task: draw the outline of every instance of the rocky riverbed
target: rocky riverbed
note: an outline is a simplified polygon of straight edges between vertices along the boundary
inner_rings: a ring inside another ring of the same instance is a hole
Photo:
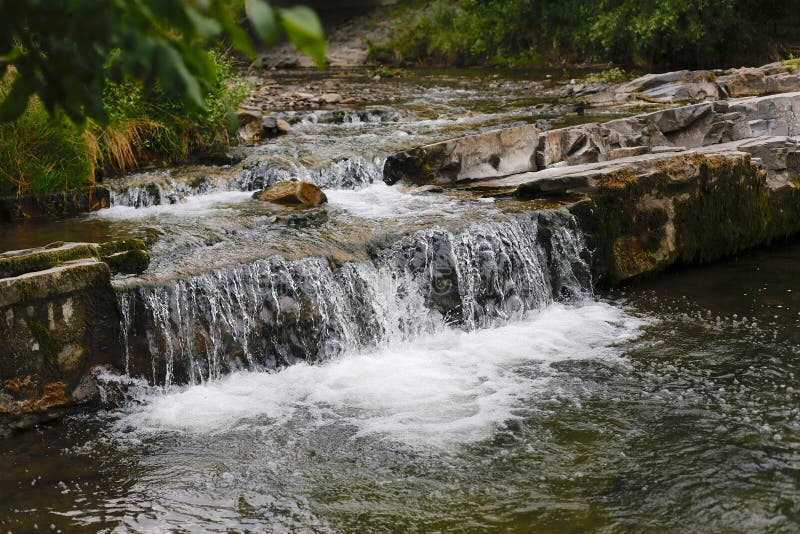
[[[708,453],[726,439],[733,453],[762,458],[779,473],[787,470],[797,441],[795,410],[781,400],[799,390],[791,358],[797,352],[795,287],[779,273],[737,274],[731,302],[706,298],[700,285],[678,296],[673,285],[649,287],[641,278],[675,265],[706,263],[786,240],[800,231],[798,136],[800,128],[800,86],[791,64],[758,69],[654,75],[622,84],[596,86],[492,72],[424,72],[377,80],[372,72],[275,72],[261,82],[239,113],[249,121],[225,163],[145,171],[107,182],[110,207],[72,219],[11,227],[0,236],[0,259],[0,426],[4,432],[72,414],[65,422],[41,431],[67,452],[18,453],[37,437],[8,437],[0,456],[16,462],[1,484],[0,526],[23,531],[35,525],[178,529],[190,517],[209,528],[247,529],[267,520],[291,528],[341,530],[355,525],[331,491],[345,487],[366,526],[428,522],[447,529],[480,488],[490,488],[466,521],[473,528],[626,524],[632,484],[655,500],[636,524],[658,526],[662,515],[681,524],[725,528],[741,524],[791,526],[798,520],[792,493],[761,485],[762,469],[744,477],[745,493],[737,493],[723,457]],[[59,500],[51,487],[22,486],[38,460],[62,454],[88,467],[50,473],[76,497]],[[704,463],[716,468],[716,490],[738,504],[737,512],[723,513],[706,492],[692,489],[679,507],[670,496],[682,471],[697,485]],[[229,453],[259,457],[288,448],[302,452],[261,465]],[[189,485],[205,481],[197,501],[168,474],[176,465]],[[131,491],[97,483],[94,492],[80,485],[102,471]],[[648,461],[666,450],[681,451],[675,470]],[[123,449],[149,476],[109,463]],[[359,488],[370,488],[386,512],[365,511]],[[795,268],[791,253],[779,252],[758,264]],[[613,460],[593,447],[608,431],[607,450],[631,453]],[[670,428],[669,416],[681,430],[679,437],[648,429],[655,420]],[[403,514],[397,491],[420,507],[420,514]],[[729,268],[722,265],[706,276],[722,284]],[[410,482],[393,467],[408,464],[418,475]],[[342,482],[316,490],[304,481],[327,479]],[[525,502],[551,502],[552,509],[525,511]],[[448,486],[454,464],[464,473],[455,489]],[[277,188],[283,197],[317,201],[275,204]],[[596,508],[570,508],[584,494]],[[772,395],[771,376],[788,387]],[[605,291],[626,281],[621,293]]]

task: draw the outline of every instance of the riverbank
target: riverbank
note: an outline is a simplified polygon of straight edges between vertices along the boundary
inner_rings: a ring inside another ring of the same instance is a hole
[[[93,202],[95,188],[105,179],[127,173],[142,167],[157,167],[184,162],[198,154],[205,156],[225,153],[235,135],[235,127],[231,128],[229,109],[235,108],[249,92],[249,87],[233,70],[231,60],[221,53],[213,53],[217,76],[205,99],[206,110],[197,114],[157,90],[146,95],[140,86],[133,83],[107,85],[102,101],[109,119],[106,125],[91,121],[81,125],[74,124],[62,114],[50,115],[38,99],[32,99],[23,115],[14,121],[0,125],[0,220],[22,219],[40,216],[62,216],[109,205]],[[13,77],[13,71],[0,85],[0,91],[6,91]]]

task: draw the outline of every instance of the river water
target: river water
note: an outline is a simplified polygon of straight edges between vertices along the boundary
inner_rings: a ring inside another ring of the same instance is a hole
[[[532,107],[549,99],[548,83],[432,73],[388,82],[371,113],[332,118],[320,113],[295,118],[295,135],[245,150],[245,162],[224,169],[196,167],[133,175],[115,185],[115,207],[84,218],[2,234],[6,249],[54,240],[141,236],[153,240],[153,265],[142,277],[117,279],[130,376],[107,376],[108,392],[126,382],[125,401],[0,441],[0,531],[314,531],[731,531],[794,532],[800,524],[800,243],[783,243],[717,264],[676,270],[611,291],[595,291],[586,264],[590,252],[567,216],[547,205],[407,191],[379,183],[382,158],[400,148],[515,121],[599,119]],[[331,205],[301,218],[250,200],[250,190],[287,175],[314,180],[325,188]],[[316,75],[290,74],[282,84],[316,84]],[[368,80],[342,77],[340,82],[369,88]]]

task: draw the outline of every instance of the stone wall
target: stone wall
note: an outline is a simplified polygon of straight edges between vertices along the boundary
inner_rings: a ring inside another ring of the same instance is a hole
[[[120,341],[120,317],[115,292],[111,284],[112,272],[137,272],[146,268],[149,261],[143,242],[136,239],[102,244],[86,243],[57,243],[41,248],[0,253],[0,435],[60,416],[73,406],[95,400],[98,393],[93,378],[102,368],[124,369]]]

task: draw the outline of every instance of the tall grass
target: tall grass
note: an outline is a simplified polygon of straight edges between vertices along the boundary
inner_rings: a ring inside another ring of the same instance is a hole
[[[62,116],[50,117],[39,99],[32,99],[27,110],[19,119],[12,123],[0,124],[0,196],[19,196],[30,193],[39,196],[83,186],[94,179],[95,162],[88,150],[89,138],[84,132]]]
[[[233,73],[232,66],[225,54],[218,52],[213,55],[218,68],[216,80],[205,100],[206,113],[190,113],[181,103],[167,98],[157,88],[146,93],[141,86],[133,83],[107,86],[103,99],[109,118],[108,124],[102,125],[90,121],[82,127],[73,124],[62,116],[51,117],[37,99],[32,99],[26,112],[16,121],[0,125],[0,196],[44,195],[89,185],[104,177],[134,170],[142,164],[161,165],[184,161],[193,154],[213,152],[228,146],[235,123],[231,122],[230,110],[238,105],[249,91],[249,86]],[[0,91],[8,87],[9,79],[0,83]]]

